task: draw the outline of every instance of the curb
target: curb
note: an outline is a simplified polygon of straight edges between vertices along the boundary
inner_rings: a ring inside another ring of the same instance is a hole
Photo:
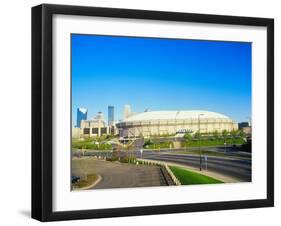
[[[176,186],[177,184],[177,186],[181,185],[181,183],[173,173],[170,168],[169,168],[167,164],[165,164],[165,167],[167,171],[171,177],[172,179]]]
[[[80,188],[77,188],[72,191],[75,191],[87,190],[91,188],[92,188],[98,184],[102,179],[103,178],[99,175],[97,175],[98,177],[98,179],[92,184],[88,186]]]
[[[238,179],[222,175],[209,171],[208,172],[204,171],[199,171],[199,170],[192,167],[191,167],[184,165],[172,163],[167,163],[170,165],[176,166],[190,171],[196,173],[197,173],[201,175],[206,176],[219,180],[224,183],[233,183],[242,182],[238,180]]]

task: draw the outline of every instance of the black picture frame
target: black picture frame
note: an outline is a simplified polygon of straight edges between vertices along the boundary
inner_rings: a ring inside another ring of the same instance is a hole
[[[187,212],[236,209],[264,207],[274,206],[274,19],[230,16],[195,14],[171,12],[152,11],[124,9],[58,5],[43,4],[32,8],[32,218],[43,221],[71,220],[75,219],[98,218],[130,216],[140,215],[161,214]],[[267,198],[254,200],[217,202],[186,204],[178,204],[122,208],[99,209],[91,210],[79,210],[56,212],[52,210],[52,114],[53,107],[52,100],[52,20],[54,14],[91,16],[121,18],[128,18],[154,20],[205,23],[235,25],[260,26],[267,28],[267,151]]]

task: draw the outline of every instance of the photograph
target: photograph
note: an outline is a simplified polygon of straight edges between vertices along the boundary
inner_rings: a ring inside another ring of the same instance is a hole
[[[145,9],[132,8],[73,5],[41,4],[32,7],[31,58],[31,106],[32,145],[31,160],[31,218],[41,221],[53,221],[124,217],[270,207],[274,205],[274,18],[227,12],[206,14],[194,11],[154,10],[149,6]]]
[[[71,66],[71,151],[71,191],[77,191],[97,189],[113,189],[164,186],[210,186],[228,183],[252,183],[252,43],[248,42],[184,39],[86,34],[72,33],[70,38]]]

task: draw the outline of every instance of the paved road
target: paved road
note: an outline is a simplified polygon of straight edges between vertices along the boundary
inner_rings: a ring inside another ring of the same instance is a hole
[[[88,174],[95,173],[99,174],[102,178],[100,182],[94,187],[92,189],[117,188],[142,187],[161,186],[166,186],[167,184],[159,166],[149,166],[137,165],[123,164],[116,162],[111,162],[100,160],[96,160],[92,158],[80,158],[78,159],[73,159],[72,164],[72,174],[78,176],[83,177],[85,170]]]
[[[212,171],[223,175],[232,177],[244,182],[251,181],[251,159],[229,159],[218,157],[208,156],[207,163],[207,167],[208,171]],[[184,155],[165,153],[150,153],[152,152],[143,154],[143,158],[148,159],[170,162],[188,166],[199,168],[200,166],[200,157],[197,155]],[[202,166],[204,171],[206,165],[203,157],[202,160]]]
[[[227,176],[232,177],[240,181],[247,182],[251,182],[251,155],[247,153],[236,152],[231,149],[229,149],[227,153],[227,158],[224,157],[208,156],[207,164],[208,170],[217,173]],[[149,151],[145,150],[142,155],[138,149],[133,151],[121,151],[117,154],[120,156],[130,155],[135,157],[153,160],[166,161],[183,165],[199,168],[200,164],[200,160],[198,155],[184,154],[176,154],[172,151],[163,150],[157,151]],[[106,156],[110,157],[112,154],[112,152],[100,151],[87,151],[86,155],[102,156]],[[215,147],[210,148],[212,149],[205,148],[205,150],[209,150],[216,151]],[[202,160],[203,170],[205,167],[205,162],[203,157]],[[219,146],[217,150],[221,152],[221,148]]]

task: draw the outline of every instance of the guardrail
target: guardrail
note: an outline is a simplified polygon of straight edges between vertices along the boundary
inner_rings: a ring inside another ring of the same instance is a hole
[[[177,185],[181,185],[180,181],[178,180],[171,170],[167,164],[165,164],[165,167],[167,171],[171,177],[173,181],[175,184],[175,185],[179,186]]]

